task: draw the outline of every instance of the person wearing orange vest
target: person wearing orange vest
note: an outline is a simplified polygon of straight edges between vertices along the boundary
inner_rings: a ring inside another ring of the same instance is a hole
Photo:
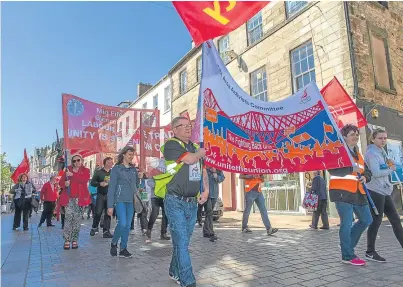
[[[272,228],[268,215],[265,203],[265,199],[261,191],[261,185],[264,181],[263,175],[250,175],[241,174],[240,179],[245,179],[245,208],[243,213],[242,226],[242,232],[249,233],[253,232],[248,228],[248,221],[250,213],[253,203],[257,202],[256,203],[258,207],[261,214],[262,219],[267,231],[267,235],[271,235],[277,232],[279,230],[276,228]]]
[[[362,234],[365,230],[372,222],[372,218],[366,194],[363,185],[371,180],[371,173],[365,166],[364,159],[358,150],[357,145],[359,138],[359,132],[358,127],[348,124],[341,129],[341,133],[343,137],[354,162],[352,167],[347,167],[329,170],[330,175],[329,190],[330,200],[335,203],[340,219],[340,228],[339,233],[342,258],[342,262],[356,266],[362,266],[367,263],[355,254],[354,250]],[[353,224],[353,212],[359,220]]]

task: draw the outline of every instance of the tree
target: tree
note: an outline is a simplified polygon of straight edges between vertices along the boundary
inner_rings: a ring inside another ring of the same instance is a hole
[[[0,153],[1,174],[0,182],[1,190],[1,191],[5,190],[8,194],[8,192],[13,184],[12,180],[11,179],[12,172],[11,169],[11,165],[7,160],[7,158],[6,153],[2,153],[1,155]]]

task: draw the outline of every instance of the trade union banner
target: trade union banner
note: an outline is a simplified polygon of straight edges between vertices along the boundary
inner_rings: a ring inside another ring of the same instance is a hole
[[[212,41],[207,41],[203,46],[202,76],[200,92],[203,104],[203,118],[203,139],[206,152],[205,164],[223,170],[231,172],[250,174],[274,174],[300,172],[338,168],[352,165],[352,161],[338,128],[316,84],[312,82],[293,95],[281,101],[275,102],[266,102],[255,99],[243,91],[231,76],[222,61]]]
[[[155,127],[159,125],[159,110],[131,109],[102,105],[68,94],[63,94],[62,98],[63,112],[64,148],[76,152],[84,153],[88,155],[99,152],[106,153],[117,153],[124,147],[128,145],[135,147],[139,152],[140,142],[140,118],[142,114],[148,112],[153,114],[152,123],[148,122],[148,124]]]

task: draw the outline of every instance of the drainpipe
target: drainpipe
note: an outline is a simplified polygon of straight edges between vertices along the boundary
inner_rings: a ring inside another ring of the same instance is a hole
[[[347,32],[349,48],[350,55],[350,59],[352,71],[353,83],[353,99],[359,99],[358,92],[358,83],[356,71],[356,64],[354,50],[350,20],[348,3],[349,2],[345,1],[343,2],[345,15]]]

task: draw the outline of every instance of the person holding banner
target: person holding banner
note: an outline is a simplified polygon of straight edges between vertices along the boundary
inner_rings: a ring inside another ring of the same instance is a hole
[[[365,161],[369,168],[372,174],[372,180],[367,185],[367,187],[376,207],[378,208],[379,215],[375,215],[372,211],[373,223],[369,226],[367,234],[367,244],[366,259],[378,262],[387,262],[384,258],[379,255],[375,249],[375,244],[379,228],[385,213],[392,226],[394,233],[403,249],[403,229],[402,224],[391,195],[393,191],[393,185],[390,181],[389,176],[396,170],[396,166],[386,156],[384,149],[387,143],[387,134],[385,130],[380,129],[376,129],[372,132],[371,139],[372,144],[368,146],[365,156]]]
[[[164,183],[166,193],[164,203],[165,211],[169,224],[173,246],[173,252],[169,270],[169,276],[182,286],[196,286],[196,280],[193,272],[189,249],[190,240],[195,226],[197,214],[197,203],[203,204],[208,200],[209,192],[209,185],[207,172],[201,169],[201,161],[205,154],[205,150],[190,141],[192,126],[188,118],[183,117],[175,117],[171,124],[174,134],[174,138],[169,139],[161,149],[163,153],[168,171],[164,176],[166,180]],[[156,187],[155,194],[157,194],[158,176],[155,176],[156,182]],[[201,190],[201,180],[203,176],[203,190]]]
[[[66,250],[70,249],[70,241],[72,249],[78,249],[78,241],[81,223],[81,219],[83,212],[83,208],[89,204],[91,200],[87,185],[90,178],[90,170],[83,166],[83,158],[78,153],[72,156],[72,165],[67,167],[65,174],[60,178],[60,187],[64,189],[60,197],[60,205],[65,207],[65,223],[63,231],[64,243],[64,249]]]
[[[353,252],[362,234],[365,230],[372,222],[372,218],[366,194],[363,185],[371,180],[371,173],[365,167],[364,159],[358,150],[357,145],[359,138],[359,132],[358,127],[348,124],[341,129],[341,133],[343,137],[354,162],[354,166],[328,170],[330,174],[329,190],[330,200],[335,203],[340,219],[340,228],[339,233],[342,258],[342,262],[356,266],[363,266],[367,263],[359,257]],[[359,220],[353,224],[353,212]]]
[[[253,232],[248,228],[248,221],[250,213],[253,203],[256,203],[259,209],[264,224],[268,235],[272,235],[278,231],[278,229],[272,227],[270,221],[268,217],[267,210],[265,203],[265,199],[261,191],[261,185],[264,181],[264,175],[252,175],[241,174],[240,179],[245,179],[245,200],[246,202],[242,220],[242,232],[249,233]]]
[[[139,176],[136,168],[132,163],[135,151],[133,147],[125,146],[119,154],[117,164],[111,169],[110,180],[107,195],[108,215],[112,217],[114,206],[115,208],[118,221],[118,225],[115,229],[111,244],[110,255],[114,257],[118,256],[117,249],[117,245],[120,238],[120,248],[119,257],[127,258],[131,258],[132,254],[127,250],[127,246],[131,220],[134,213],[134,205],[133,201],[135,195],[138,191]]]

